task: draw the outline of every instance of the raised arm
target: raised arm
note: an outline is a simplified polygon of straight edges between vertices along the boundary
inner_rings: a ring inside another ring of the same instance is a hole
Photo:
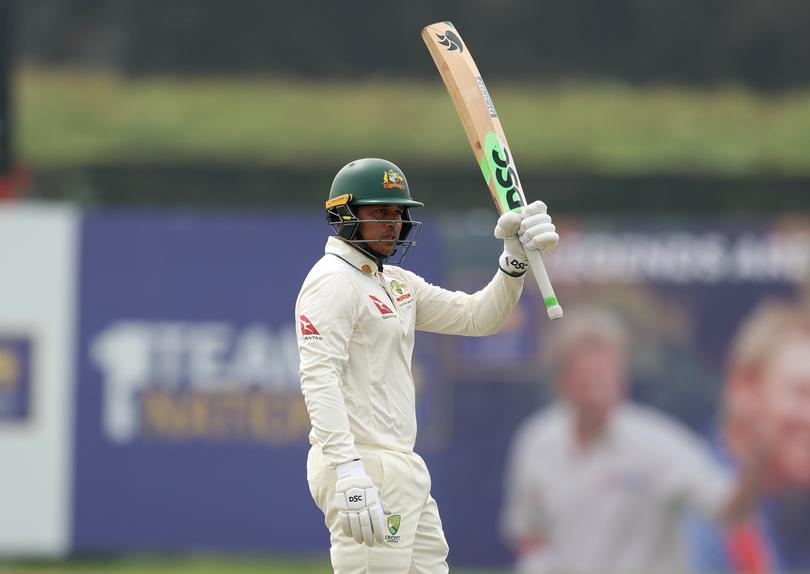
[[[472,294],[459,291],[453,292],[431,284],[415,274],[412,279],[416,301],[416,329],[445,334],[476,336],[494,335],[500,329],[515,306],[520,296],[523,286],[523,278],[509,276],[499,270],[488,284],[482,289]]]
[[[557,245],[559,238],[542,202],[535,202],[521,209],[505,213],[499,218],[494,231],[495,237],[504,241],[504,249],[498,261],[499,269],[486,287],[472,294],[459,291],[454,292],[429,284],[420,277],[412,275],[417,305],[416,329],[446,334],[478,336],[494,334],[501,328],[520,297],[523,285],[523,277],[529,267],[525,249],[538,249],[547,254]]]

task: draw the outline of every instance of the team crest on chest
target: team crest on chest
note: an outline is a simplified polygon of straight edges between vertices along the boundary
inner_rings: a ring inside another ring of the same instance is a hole
[[[403,303],[409,300],[412,296],[408,289],[407,285],[403,282],[393,279],[390,284],[391,289],[395,295],[396,303]]]

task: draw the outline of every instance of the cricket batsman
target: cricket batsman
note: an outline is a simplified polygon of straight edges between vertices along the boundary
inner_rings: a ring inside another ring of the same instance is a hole
[[[331,539],[331,560],[335,573],[448,573],[448,550],[436,502],[430,494],[431,477],[423,459],[413,451],[416,436],[415,389],[411,366],[415,330],[457,335],[482,336],[497,333],[518,301],[528,263],[526,248],[549,253],[560,240],[544,204],[538,201],[500,216],[493,234],[505,244],[495,274],[487,286],[473,294],[447,291],[392,263],[400,263],[409,248],[415,244],[422,224],[411,217],[411,208],[424,206],[412,198],[405,176],[397,166],[383,159],[367,158],[349,163],[336,174],[326,203],[327,219],[336,234],[327,240],[324,256],[312,267],[301,288],[295,307],[301,385],[312,426],[306,474],[311,494],[324,515]]]

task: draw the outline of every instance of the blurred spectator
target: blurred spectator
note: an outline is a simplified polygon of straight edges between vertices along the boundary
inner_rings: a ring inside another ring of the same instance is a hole
[[[773,434],[774,448],[765,474],[763,498],[751,519],[736,527],[719,532],[708,524],[699,529],[699,564],[702,570],[717,572],[810,572],[810,307],[783,302],[768,302],[755,310],[738,332],[730,352],[725,391],[725,410],[719,455],[730,466],[737,466],[746,453],[755,447],[758,435]]]
[[[734,522],[745,516],[753,504],[760,464],[750,464],[738,480],[731,480],[711,459],[710,453],[684,426],[660,412],[627,402],[627,336],[618,318],[597,309],[584,308],[567,313],[547,347],[547,358],[553,374],[558,401],[525,420],[513,439],[507,473],[501,528],[517,554],[517,571],[524,573],[686,572],[689,562],[684,516],[691,508],[714,520]]]

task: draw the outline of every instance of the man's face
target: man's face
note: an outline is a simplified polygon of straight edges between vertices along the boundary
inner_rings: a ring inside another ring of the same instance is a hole
[[[386,220],[384,221],[366,221],[359,224],[359,235],[364,239],[369,241],[366,245],[375,252],[385,257],[392,254],[396,246],[395,242],[399,237],[402,227],[402,219],[404,208],[398,205],[370,205],[366,206],[359,206],[356,211],[359,220]]]
[[[810,334],[797,334],[788,339],[775,353],[758,380],[753,382],[754,405],[760,405],[754,414],[760,424],[775,433],[774,470],[780,482],[810,488]]]
[[[573,409],[579,419],[589,424],[598,425],[606,424],[614,408],[623,400],[625,392],[626,368],[624,354],[617,348],[606,344],[594,343],[587,343],[572,352],[565,362],[558,381],[560,395]]]

